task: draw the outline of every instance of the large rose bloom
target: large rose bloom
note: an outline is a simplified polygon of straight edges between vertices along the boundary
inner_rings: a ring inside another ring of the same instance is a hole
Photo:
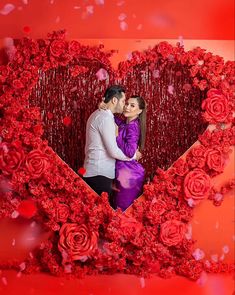
[[[75,260],[83,260],[91,256],[92,252],[93,252],[97,245],[97,235],[95,232],[91,232],[87,227],[85,224],[81,225],[74,223],[66,223],[61,227],[60,232],[60,237],[59,241],[58,246],[59,249],[62,254],[62,256],[64,252],[68,254],[70,259]]]
[[[32,178],[38,178],[47,170],[50,165],[48,157],[41,151],[39,150],[33,150],[27,155],[25,165]]]
[[[65,41],[61,40],[54,40],[51,44],[50,51],[53,56],[58,57],[64,53],[66,53],[67,43]]]
[[[204,199],[208,194],[211,186],[210,183],[210,179],[209,175],[204,172],[204,170],[197,168],[195,168],[195,169],[189,172],[186,176],[184,180],[184,188],[185,198],[188,199],[193,199],[194,201],[198,201]]]
[[[162,224],[161,225],[160,236],[161,240],[165,245],[170,246],[174,246],[180,243],[182,240],[185,234],[186,230],[185,224],[181,222],[178,220],[169,220]]]
[[[2,173],[6,175],[10,175],[11,174],[15,171],[21,166],[22,162],[24,159],[24,153],[21,147],[17,148],[11,145],[6,143],[2,143],[1,145],[0,143],[0,170],[2,170]]]
[[[211,123],[226,122],[227,117],[230,113],[231,109],[228,98],[225,96],[219,91],[215,89],[210,89],[207,94],[207,98],[202,102],[202,109],[205,110],[204,118]]]
[[[206,153],[206,161],[208,168],[213,170],[217,172],[223,172],[225,164],[225,158],[221,150],[217,149],[208,149]]]

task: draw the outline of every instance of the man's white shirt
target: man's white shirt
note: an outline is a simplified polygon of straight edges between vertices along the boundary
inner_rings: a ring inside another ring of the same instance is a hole
[[[115,127],[114,117],[113,113],[109,110],[97,110],[92,113],[87,122],[86,129],[85,161],[84,164],[84,168],[87,170],[83,177],[91,177],[95,176],[100,175],[113,179],[115,178],[115,159],[126,161],[130,160],[118,147],[116,142]]]

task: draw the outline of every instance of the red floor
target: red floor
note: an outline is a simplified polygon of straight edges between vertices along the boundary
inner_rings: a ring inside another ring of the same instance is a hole
[[[205,275],[200,282],[193,282],[181,277],[177,277],[167,280],[154,277],[150,279],[145,279],[127,275],[100,276],[92,277],[88,277],[82,280],[69,280],[62,278],[53,277],[48,275],[41,274],[37,275],[23,275],[19,278],[17,278],[17,273],[13,271],[3,271],[0,284],[0,295],[50,295],[54,294],[59,295],[104,295],[108,294],[117,295],[124,294],[133,295],[168,295],[177,294],[192,295],[232,295],[234,290],[234,283],[232,276],[212,275]]]

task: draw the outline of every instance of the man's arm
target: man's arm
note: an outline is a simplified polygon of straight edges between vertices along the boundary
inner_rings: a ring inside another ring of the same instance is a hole
[[[119,160],[128,161],[132,160],[133,159],[128,157],[121,151],[122,150],[118,148],[115,135],[115,125],[114,120],[110,117],[108,117],[100,124],[99,129],[102,139],[103,142],[108,153],[111,157]]]

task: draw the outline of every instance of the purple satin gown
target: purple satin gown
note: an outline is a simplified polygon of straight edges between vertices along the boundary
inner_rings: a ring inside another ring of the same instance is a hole
[[[115,173],[115,185],[114,198],[113,200],[115,208],[121,208],[123,212],[130,206],[137,197],[141,195],[145,176],[145,172],[143,166],[135,160],[129,161],[124,161],[116,160]],[[123,152],[128,157],[132,158],[137,150],[140,136],[140,127],[138,118],[134,120],[127,124],[122,120],[116,117],[115,118],[115,122],[118,126],[118,131],[117,142],[118,146]]]

